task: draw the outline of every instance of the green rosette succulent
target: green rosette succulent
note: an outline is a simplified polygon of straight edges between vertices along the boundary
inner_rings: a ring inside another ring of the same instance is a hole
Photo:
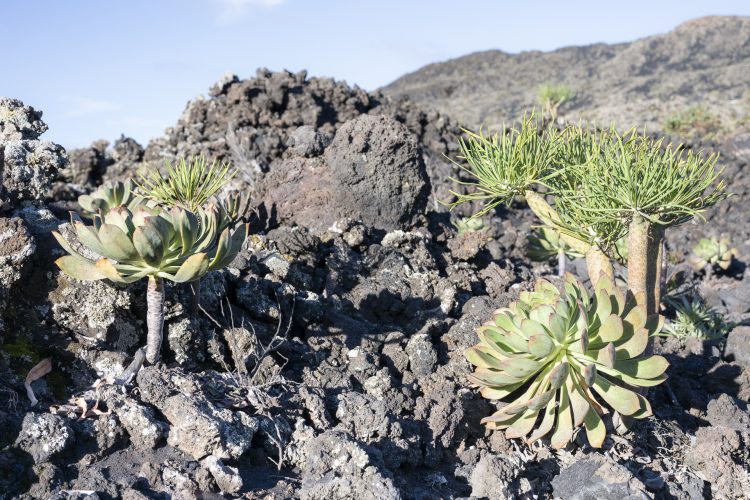
[[[92,218],[96,215],[108,212],[115,207],[122,206],[133,208],[142,204],[145,204],[145,200],[136,193],[136,187],[130,179],[125,182],[118,181],[112,184],[100,186],[97,190],[87,195],[82,195],[78,198],[78,202],[82,210],[81,214],[88,218]]]
[[[574,250],[561,239],[559,233],[550,227],[542,227],[529,234],[527,253],[529,258],[534,261],[541,262],[545,262],[558,257],[561,253],[571,259],[583,257],[583,254]]]
[[[480,217],[470,218],[463,218],[459,219],[454,222],[458,235],[460,236],[467,233],[474,232],[487,232],[489,228]]]
[[[665,373],[668,363],[664,357],[644,355],[650,336],[662,329],[663,318],[657,315],[647,317],[645,305],[638,305],[634,297],[627,299],[608,277],[601,277],[596,284],[593,297],[572,275],[568,274],[562,294],[549,282],[540,279],[533,291],[522,294],[520,300],[495,312],[494,319],[478,329],[480,343],[465,352],[468,361],[477,368],[468,379],[480,388],[484,398],[508,402],[494,414],[481,420],[491,429],[504,430],[507,438],[524,438],[531,443],[551,433],[551,443],[556,448],[567,446],[577,428],[584,426],[591,447],[602,447],[606,433],[602,416],[611,410],[632,418],[643,418],[651,415],[650,403],[636,389],[657,385],[666,379]]]
[[[95,260],[87,258],[78,252],[57,232],[53,233],[58,242],[70,255],[62,257],[55,262],[67,275],[82,280],[94,280],[107,279],[121,283],[130,283],[149,276],[165,278],[175,282],[188,282],[199,278],[210,271],[222,268],[231,262],[239,251],[246,238],[248,230],[245,224],[233,230],[226,226],[219,235],[223,217],[221,208],[212,205],[196,214],[177,207],[169,211],[158,208],[139,207],[132,211],[124,206],[115,207],[102,215],[94,215],[94,226],[87,226],[74,215],[73,225],[80,242],[90,250],[102,257]]]
[[[730,248],[730,243],[729,239],[712,237],[713,238],[701,239],[693,249],[693,253],[688,261],[691,266],[696,272],[704,269],[717,267],[725,271],[731,266],[732,260],[737,253],[737,248]]]
[[[81,244],[99,257],[89,258],[76,251],[58,232],[52,233],[69,255],[60,258],[55,262],[63,272],[72,277],[83,281],[108,279],[118,283],[131,283],[143,278],[149,278],[146,297],[148,312],[147,320],[148,334],[145,358],[152,364],[158,360],[163,333],[164,309],[164,279],[179,283],[194,282],[210,271],[217,270],[229,264],[241,249],[247,237],[249,225],[243,224],[236,227],[229,223],[226,211],[220,206],[210,203],[206,209],[199,209],[196,213],[176,207],[168,211],[160,207],[140,206],[132,210],[124,206],[118,206],[93,217],[93,226],[88,226],[73,214],[73,226]]]

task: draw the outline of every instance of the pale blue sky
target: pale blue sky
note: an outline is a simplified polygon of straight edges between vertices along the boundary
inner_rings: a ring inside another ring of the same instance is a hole
[[[746,0],[679,1],[663,0],[616,2],[589,0],[545,1],[347,0],[4,0],[0,1],[0,45],[3,49],[0,95],[19,98],[43,111],[50,130],[44,137],[70,147],[83,146],[98,138],[113,140],[123,133],[145,144],[175,122],[188,100],[204,93],[224,73],[233,72],[244,78],[253,76],[257,67],[296,70],[307,68],[311,76],[330,76],[372,90],[429,63],[488,49],[499,49],[511,52],[604,42],[626,41],[668,31],[685,20],[706,15],[750,15],[750,3]]]

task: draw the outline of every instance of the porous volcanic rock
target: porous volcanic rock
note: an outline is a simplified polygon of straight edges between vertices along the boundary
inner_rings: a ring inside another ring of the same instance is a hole
[[[58,170],[66,166],[67,160],[64,149],[60,146],[48,141],[39,140],[39,136],[47,130],[47,126],[41,119],[42,113],[16,99],[0,98],[0,171],[2,183],[0,191],[0,201],[5,209],[20,201],[35,201],[43,198],[51,186],[52,181],[57,175]]]
[[[368,226],[388,230],[409,226],[425,210],[429,191],[429,182],[420,150],[413,136],[405,126],[391,117],[363,115],[343,124],[321,158],[294,157],[277,164],[257,185],[255,198],[261,200],[259,211],[272,227],[281,223],[301,225],[319,232],[332,226],[335,221],[346,217],[364,222]]]

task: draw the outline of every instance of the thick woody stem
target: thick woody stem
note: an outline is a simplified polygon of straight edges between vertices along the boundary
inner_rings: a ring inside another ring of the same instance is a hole
[[[657,310],[660,291],[660,265],[659,258],[661,245],[663,237],[663,229],[656,227],[652,227],[650,223],[640,215],[636,215],[630,224],[628,239],[628,288],[635,297],[638,303],[646,305],[648,315],[654,314]]]
[[[592,284],[596,284],[599,279],[604,276],[608,277],[614,281],[614,270],[610,259],[602,250],[595,246],[591,246],[585,256],[589,278]]]
[[[159,358],[160,351],[163,335],[164,311],[164,286],[163,279],[158,277],[150,276],[148,280],[147,297],[147,336],[146,359],[149,364],[154,364]]]

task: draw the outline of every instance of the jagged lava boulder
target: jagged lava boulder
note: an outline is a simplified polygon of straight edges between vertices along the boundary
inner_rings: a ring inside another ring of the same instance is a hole
[[[7,209],[18,202],[40,200],[46,194],[58,170],[66,166],[67,160],[62,147],[49,141],[39,140],[39,136],[47,130],[47,126],[41,119],[42,113],[16,99],[0,97],[0,172],[2,183],[0,190],[0,208]]]
[[[259,212],[267,217],[272,225],[280,223],[301,225],[314,230],[326,230],[337,220],[348,217],[380,229],[391,230],[410,225],[426,207],[429,190],[429,182],[420,149],[414,137],[403,124],[390,117],[363,115],[342,124],[321,158],[295,157],[280,163],[259,182],[254,199],[261,200]]]

